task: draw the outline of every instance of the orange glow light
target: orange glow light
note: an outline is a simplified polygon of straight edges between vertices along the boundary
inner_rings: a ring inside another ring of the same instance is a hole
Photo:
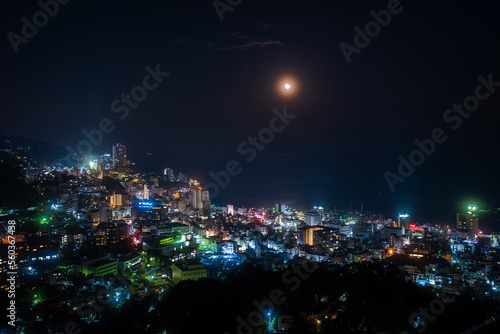
[[[284,76],[278,80],[276,84],[276,88],[278,92],[281,96],[286,98],[290,98],[294,96],[298,93],[299,88],[299,84],[297,79],[292,76],[286,75],[288,76]]]

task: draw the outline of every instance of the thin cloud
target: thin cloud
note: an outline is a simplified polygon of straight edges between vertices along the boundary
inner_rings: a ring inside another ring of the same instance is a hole
[[[285,43],[282,41],[275,41],[267,39],[265,40],[248,40],[243,44],[235,45],[226,47],[218,48],[214,48],[214,50],[229,51],[246,51],[254,47],[264,48],[264,47],[272,45],[283,46]]]

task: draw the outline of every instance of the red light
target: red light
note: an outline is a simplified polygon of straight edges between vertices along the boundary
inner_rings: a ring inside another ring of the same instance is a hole
[[[409,231],[421,231],[422,229],[423,228],[417,227],[415,223],[410,223],[409,229],[411,230]]]

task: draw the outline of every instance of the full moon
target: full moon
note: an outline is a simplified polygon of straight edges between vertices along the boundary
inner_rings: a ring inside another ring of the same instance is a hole
[[[288,74],[286,74],[279,77],[275,84],[275,87],[279,95],[284,98],[289,99],[294,98],[297,94],[299,91],[300,85],[298,80],[295,76]]]

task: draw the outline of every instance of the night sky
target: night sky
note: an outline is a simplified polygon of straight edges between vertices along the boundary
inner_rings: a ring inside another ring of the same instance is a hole
[[[243,170],[212,202],[216,204],[263,205],[279,200],[306,206],[315,204],[341,208],[364,205],[365,209],[391,214],[404,209],[421,220],[446,218],[452,220],[460,202],[473,197],[486,205],[500,208],[498,138],[500,91],[493,93],[456,131],[443,121],[445,111],[474,93],[480,75],[500,81],[499,35],[500,24],[498,7],[470,1],[401,1],[402,11],[348,63],[338,45],[342,42],[354,44],[355,26],[362,28],[373,19],[369,11],[386,9],[389,1],[243,1],[220,20],[211,1],[72,1],[59,7],[59,12],[26,44],[20,44],[17,55],[7,37],[9,31],[20,35],[23,15],[30,19],[40,8],[35,0],[2,2],[0,26],[3,39],[0,56],[1,85],[0,90],[1,134],[30,137],[59,145],[75,147],[84,137],[81,130],[97,128],[102,118],[110,118],[115,128],[95,150],[111,152],[111,144],[118,142],[127,145],[129,160],[155,168],[172,167],[176,172],[183,171],[204,183],[210,181],[209,172],[223,170],[228,160],[240,161]],[[404,183],[398,183],[392,193],[384,177],[384,171],[397,172],[399,155],[406,157],[416,148],[414,140],[428,138],[433,129],[441,127],[449,137]],[[282,109],[285,104],[289,113],[297,115],[251,163],[236,151],[240,143],[269,125],[273,108]],[[142,82],[147,66],[154,68],[157,63],[169,75],[122,121],[111,110],[112,102]],[[275,84],[284,75],[293,75],[301,85],[294,99],[278,95]]]

